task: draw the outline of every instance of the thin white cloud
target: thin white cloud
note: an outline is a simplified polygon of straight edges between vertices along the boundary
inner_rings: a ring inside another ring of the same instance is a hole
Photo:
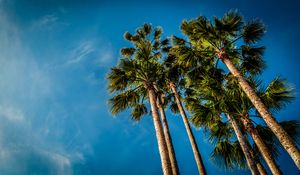
[[[62,18],[61,19],[62,15],[66,13],[66,11],[63,7],[59,7],[55,12],[48,14],[46,14],[34,20],[33,21],[31,27],[31,28],[35,30],[37,29],[44,30],[44,29],[48,30],[57,29],[57,27],[67,26],[70,24],[65,22],[64,22]]]
[[[57,81],[45,67],[42,63],[38,63],[27,46],[26,42],[22,41],[18,27],[2,12],[0,7],[0,66],[0,164],[0,175],[12,174],[42,174],[69,175],[73,174],[72,169],[73,163],[80,162],[85,160],[83,153],[81,151],[85,148],[74,150],[64,150],[64,144],[60,139],[64,137],[72,137],[72,134],[66,133],[65,126],[69,125],[67,122],[62,123],[62,117],[58,108],[50,103],[52,98],[56,95],[56,88],[61,87]],[[39,23],[45,25],[56,21],[55,18],[49,16]],[[88,45],[82,46],[83,52],[78,52],[83,55],[90,50]],[[43,117],[52,112],[53,114],[48,121]],[[44,167],[48,172],[41,172]],[[43,168],[33,168],[37,166],[43,167]],[[62,124],[57,127],[57,123]],[[43,130],[46,132],[38,132]]]
[[[81,43],[80,42],[79,46],[75,47],[71,52],[69,57],[69,61],[68,59],[67,64],[75,64],[80,62],[86,58],[87,58],[88,55],[95,51],[95,47],[93,42],[91,41],[85,41]]]
[[[99,40],[97,41],[93,39],[86,39],[86,40],[79,42],[79,44],[70,51],[67,56],[67,60],[64,65],[88,64],[92,64],[98,67],[104,67],[109,66],[112,61],[114,57],[114,53],[113,49],[111,45],[103,42],[104,41]]]
[[[109,45],[104,47],[100,49],[99,48],[98,55],[98,56],[96,60],[96,64],[99,66],[104,66],[102,65],[106,66],[110,64],[114,58],[114,52],[111,46]]]
[[[33,20],[32,27],[34,29],[45,29],[50,30],[57,26],[58,26],[59,20],[58,16],[55,14],[48,14],[46,15],[45,15],[34,21]]]
[[[11,106],[6,106],[0,105],[0,117],[3,117],[14,122],[20,122],[24,121],[24,116],[21,110],[15,108]]]
[[[36,26],[40,26],[39,27],[52,25],[58,21],[58,17],[56,15],[52,14],[50,15],[46,15],[42,17],[36,21],[35,21],[34,25]]]

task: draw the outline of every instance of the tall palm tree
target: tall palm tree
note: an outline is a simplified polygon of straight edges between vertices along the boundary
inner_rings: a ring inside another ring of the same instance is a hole
[[[254,151],[251,147],[249,142],[245,138],[246,131],[241,128],[242,124],[236,118],[230,117],[234,132],[238,138],[238,142],[241,147],[232,143],[233,138],[232,137],[233,134],[227,123],[224,123],[224,119],[221,119],[222,117],[219,112],[215,107],[222,106],[222,104],[212,103],[207,103],[203,105],[196,102],[200,100],[191,99],[190,97],[189,101],[195,101],[188,104],[190,109],[192,113],[191,122],[197,127],[201,127],[205,129],[206,133],[209,129],[209,139],[210,141],[217,138],[217,143],[212,155],[213,160],[222,160],[226,167],[232,168],[234,165],[238,165],[238,167],[244,167],[244,158],[248,161],[250,160],[257,168],[260,174],[266,174],[264,169],[258,158],[259,149],[257,147],[260,145],[254,145]],[[262,138],[264,144],[267,144],[268,151],[272,151],[272,157],[275,156],[275,159],[278,155],[278,149],[280,148],[274,135],[269,129],[260,125],[257,125],[255,129],[257,130],[258,136]],[[299,131],[300,127],[299,122],[295,121],[288,121],[280,123],[280,124],[292,137],[295,142],[299,136]],[[243,156],[246,151],[251,154],[245,157]],[[238,118],[241,116],[237,115],[234,117]],[[245,151],[241,150],[246,149]]]
[[[168,43],[168,39],[161,39],[161,34],[162,32],[160,28],[155,28],[153,33],[151,25],[145,23],[145,25],[137,29],[134,35],[126,32],[124,36],[134,47],[121,49],[122,58],[117,66],[112,68],[107,78],[109,82],[109,89],[111,93],[115,93],[113,98],[109,101],[111,105],[111,110],[114,115],[128,108],[135,107],[133,112],[140,111],[144,112],[144,106],[136,105],[143,102],[144,98],[148,98],[151,108],[151,112],[154,124],[162,166],[163,172],[166,175],[172,174],[172,170],[170,162],[166,143],[156,101],[157,97],[156,91],[154,86],[157,80],[161,76],[160,65],[157,60],[162,56],[162,52]]]
[[[267,107],[239,70],[237,69],[236,65],[239,64],[239,59],[243,59],[243,66],[245,69],[250,68],[260,67],[264,66],[259,64],[263,64],[262,57],[263,47],[254,46],[262,37],[265,31],[264,25],[260,21],[255,20],[245,23],[240,15],[236,11],[231,11],[226,13],[223,18],[214,17],[214,22],[211,22],[203,16],[198,17],[197,19],[188,21],[183,21],[181,28],[184,34],[188,37],[191,44],[197,51],[202,52],[202,56],[201,59],[220,60],[225,64],[231,73],[237,80],[240,86],[255,107],[266,123],[274,133],[284,148],[291,157],[300,170],[300,152],[293,140],[279,124],[269,111]],[[258,69],[256,73],[260,73],[260,69]]]
[[[254,107],[237,84],[236,80],[230,74],[223,78],[224,80],[220,79],[216,80],[212,79],[206,82],[204,78],[194,77],[195,75],[189,76],[195,79],[191,81],[196,86],[195,89],[203,89],[198,91],[200,96],[204,94],[207,97],[203,98],[206,99],[215,100],[215,106],[231,106],[236,112],[232,113],[238,116],[236,117],[242,121],[247,119],[246,117],[248,116],[248,121],[246,129],[250,134],[270,168],[273,174],[282,174],[274,159],[272,158],[271,153],[252,124],[249,118],[249,112]],[[279,78],[275,78],[269,85],[267,88],[262,88],[257,92],[260,96],[268,106],[269,109],[273,110],[279,110],[283,107],[294,98],[292,94],[292,89],[288,88],[285,84],[283,80]],[[258,87],[260,83],[254,81],[254,79],[250,80],[254,87]],[[204,76],[208,77],[214,74],[213,73],[209,73]],[[197,79],[202,79],[201,81],[197,81]],[[206,92],[205,89],[210,89]],[[234,120],[233,123],[237,123]]]
[[[254,159],[251,154],[251,150],[246,140],[246,139],[242,133],[242,132],[235,118],[230,114],[226,114],[230,123],[231,123],[241,147],[246,158],[247,163],[249,167],[249,168],[253,175],[259,174],[258,167],[257,169],[256,163]]]
[[[250,153],[252,157],[256,163],[256,166],[258,170],[261,175],[267,175],[266,169],[264,167],[261,163],[261,162],[254,152],[253,148],[251,147]]]
[[[210,97],[206,96],[205,99],[205,104],[200,104],[204,102],[188,104],[193,114],[191,120],[196,126],[201,126],[207,128],[213,129],[221,127],[223,123],[222,120],[224,120],[224,116],[226,116],[228,121],[231,125],[237,138],[239,144],[240,144],[242,151],[244,155],[249,168],[252,174],[259,174],[259,172],[256,165],[255,159],[253,158],[251,154],[251,150],[244,136],[238,123],[229,110],[224,108],[227,108],[226,103],[223,102],[222,98]],[[199,101],[199,99],[198,99],[194,101]],[[190,100],[192,99],[187,99]]]
[[[232,132],[228,124],[224,123],[223,121],[218,124],[213,125],[211,128],[205,130],[210,142],[215,145],[215,146],[211,155],[212,160],[219,165],[223,166],[227,169],[231,169],[235,167],[241,168],[245,168],[245,162],[244,158],[243,153],[239,145],[239,143],[232,138]],[[257,125],[259,134],[265,142],[268,142],[268,149],[272,150],[273,155],[276,159],[279,155],[279,150],[281,148],[276,139],[276,137],[268,128],[261,125]],[[295,121],[285,121],[280,123],[283,128],[295,139],[299,136],[299,122]],[[261,156],[258,149],[257,149],[256,145],[253,145],[254,149],[250,147],[250,143],[248,142],[250,148],[251,148],[250,152],[252,157],[255,159],[256,165],[260,174],[267,174],[260,162]],[[195,125],[199,125],[202,123],[196,122]],[[246,130],[242,130],[245,135]],[[196,118],[192,119],[196,121]]]
[[[176,158],[173,144],[169,129],[167,119],[165,112],[166,103],[163,97],[163,94],[159,91],[158,90],[157,97],[157,105],[159,109],[161,117],[163,129],[166,141],[166,144],[168,148],[168,152],[172,169],[172,171],[173,175],[175,175],[179,174],[179,170]]]
[[[257,163],[251,154],[251,150],[248,143],[244,136],[236,119],[233,115],[231,107],[232,105],[231,101],[235,99],[233,99],[227,95],[228,91],[226,87],[227,81],[223,80],[227,77],[222,75],[219,69],[214,70],[210,69],[200,71],[204,75],[201,77],[199,77],[199,71],[195,70],[191,71],[188,78],[196,79],[189,82],[190,86],[196,89],[196,99],[198,95],[203,98],[205,102],[199,102],[206,104],[206,107],[198,104],[196,104],[196,108],[201,109],[210,108],[210,110],[215,110],[212,113],[216,119],[214,125],[222,123],[220,117],[221,117],[221,113],[225,113],[225,117],[226,115],[230,124],[231,123],[232,127],[241,146],[242,150],[244,154],[249,168],[253,174],[258,174],[259,172],[257,167]],[[194,74],[197,73],[198,77],[196,77],[190,74]],[[216,70],[219,75],[215,74]],[[209,121],[214,123],[214,120]]]
[[[249,112],[254,107],[245,95],[237,95],[239,94],[243,94],[243,92],[233,92],[231,97],[236,100],[237,104],[236,105],[240,114],[239,113],[239,118],[243,124],[245,128],[251,136],[254,142],[257,146],[262,155],[270,169],[273,174],[278,174],[278,175],[282,174],[282,173],[271,154],[271,152],[260,136],[257,130],[254,126],[249,116]],[[261,88],[257,92],[267,106],[269,110],[279,110],[283,107],[294,98],[292,91],[289,87],[287,87],[283,79],[275,78],[268,86],[266,89]],[[238,87],[233,87],[237,85],[233,85],[231,88],[240,91]],[[258,85],[253,85],[256,86]]]
[[[183,70],[178,65],[174,64],[174,59],[176,59],[176,56],[171,53],[170,53],[167,58],[163,64],[164,68],[164,74],[163,81],[170,90],[171,88],[172,96],[174,97],[174,101],[173,103],[179,112],[181,116],[188,136],[192,149],[197,166],[199,173],[199,174],[204,175],[206,174],[206,172],[204,164],[195,138],[188,120],[188,117],[182,103],[181,98],[183,98],[179,95],[177,86],[179,85],[182,80],[183,76],[182,77]]]

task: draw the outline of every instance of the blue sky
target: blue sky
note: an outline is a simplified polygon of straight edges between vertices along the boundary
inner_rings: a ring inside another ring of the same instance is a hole
[[[161,174],[160,161],[151,118],[147,115],[140,123],[131,122],[127,112],[120,114],[117,118],[113,118],[109,112],[106,101],[110,97],[106,90],[106,83],[105,76],[110,67],[116,64],[119,57],[119,49],[129,44],[122,37],[125,31],[133,31],[145,22],[150,22],[155,26],[162,26],[166,36],[173,34],[180,35],[179,25],[183,19],[190,19],[202,15],[210,17],[215,16],[220,16],[230,9],[237,9],[244,15],[246,19],[259,18],[264,21],[267,27],[267,32],[262,42],[267,46],[265,57],[268,67],[262,77],[266,83],[279,74],[286,78],[296,89],[296,95],[299,96],[300,79],[298,78],[300,61],[299,56],[300,24],[298,20],[300,16],[299,6],[300,2],[295,0],[277,1],[257,0],[223,1],[219,0],[205,1],[201,0],[173,1],[130,1],[56,0],[0,0],[0,175],[37,174],[50,175],[141,174],[145,175],[156,174]],[[181,174],[191,175],[198,173],[189,143],[182,122],[178,116],[169,115],[169,123]],[[194,129],[195,134],[209,174],[237,174],[242,173],[249,174],[249,171],[225,171],[217,167],[208,159],[212,149],[209,143],[204,137],[203,133]],[[298,97],[294,102],[285,109],[275,115],[279,120],[290,119],[299,119],[298,108],[300,101]],[[290,158],[283,152],[279,162],[284,172],[288,174],[295,174],[299,173]]]

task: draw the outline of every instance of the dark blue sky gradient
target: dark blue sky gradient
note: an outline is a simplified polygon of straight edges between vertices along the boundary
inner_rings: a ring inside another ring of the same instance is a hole
[[[265,59],[268,66],[262,76],[265,83],[279,75],[287,79],[296,89],[296,95],[299,96],[300,79],[298,74],[300,62],[299,55],[300,25],[299,21],[300,13],[300,1],[294,0],[278,1],[256,0],[224,1],[220,0],[202,1],[191,0],[183,1],[133,1],[64,0],[0,0],[0,138],[0,175],[34,174],[49,175],[104,175],[135,174],[144,175],[161,174],[161,167],[153,125],[150,117],[146,116],[138,123],[131,121],[127,111],[114,118],[110,115],[106,101],[109,97],[106,87],[107,83],[105,77],[110,67],[117,64],[120,48],[130,44],[122,39],[125,31],[133,32],[138,27],[147,22],[163,27],[165,37],[173,34],[182,36],[179,27],[182,20],[195,18],[200,15],[204,15],[208,17],[221,16],[230,9],[238,9],[247,19],[258,18],[264,21],[267,27],[267,32],[261,44],[266,45]],[[173,116],[168,112],[169,123],[181,174],[186,175],[197,174],[197,169],[184,127],[179,116]],[[200,150],[209,174],[251,174],[246,170],[225,171],[213,164],[209,159],[212,148],[202,132],[194,129]],[[299,119],[299,111],[300,101],[298,97],[294,102],[285,109],[276,114],[277,120]],[[298,170],[286,153],[282,152],[278,160],[281,167],[285,174],[299,174]]]

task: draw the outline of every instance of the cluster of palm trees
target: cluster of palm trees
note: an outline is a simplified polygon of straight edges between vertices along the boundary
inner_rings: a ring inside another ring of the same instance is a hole
[[[130,42],[133,46],[120,49],[122,57],[117,65],[111,69],[107,77],[109,83],[108,90],[114,95],[109,101],[111,112],[115,115],[131,107],[131,119],[138,121],[146,114],[151,113],[153,120],[164,175],[178,175],[179,171],[165,111],[169,107],[172,112],[181,115],[193,151],[199,174],[206,174],[205,167],[190,125],[203,128],[209,141],[215,146],[210,158],[216,163],[228,169],[235,168],[249,168],[252,174],[267,174],[262,163],[263,160],[273,174],[283,174],[276,162],[280,148],[284,148],[294,161],[296,165],[300,170],[300,153],[295,141],[299,135],[299,122],[293,121],[278,122],[272,115],[294,99],[293,89],[287,85],[286,81],[278,77],[273,79],[266,87],[258,77],[265,67],[263,59],[264,48],[257,45],[265,31],[263,23],[258,20],[245,22],[242,16],[236,11],[229,11],[221,18],[208,19],[203,16],[187,21],[182,22],[181,29],[186,39],[173,36],[171,40],[167,38],[162,38],[162,29],[158,27],[154,28],[149,24],[145,24],[133,34],[126,32],[123,37]],[[186,109],[191,116],[187,116]],[[151,112],[147,107],[151,106]]]

